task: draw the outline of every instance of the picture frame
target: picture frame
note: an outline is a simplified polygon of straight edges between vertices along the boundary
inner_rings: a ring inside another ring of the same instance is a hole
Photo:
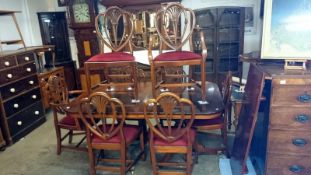
[[[261,59],[273,59],[296,60],[300,60],[311,59],[311,26],[310,22],[311,18],[311,1],[299,0],[292,1],[276,0],[272,0],[268,1],[265,1],[264,8],[263,29],[261,49]]]
[[[57,0],[59,8],[60,7],[67,6],[68,5],[68,1],[70,0]]]

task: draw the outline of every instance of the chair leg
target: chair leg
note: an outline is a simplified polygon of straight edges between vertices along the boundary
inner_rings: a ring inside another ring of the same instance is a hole
[[[145,161],[146,159],[145,145],[144,140],[144,132],[141,132],[140,137],[140,148],[143,153],[142,156],[141,160]]]
[[[201,89],[202,97],[202,101],[206,101],[206,82],[205,84],[206,80],[205,65],[205,61],[202,61],[201,68]]]
[[[132,73],[134,86],[133,89],[134,87],[134,93],[135,99],[138,99],[138,84],[137,80],[138,82],[137,77],[137,63],[133,63],[132,69]]]
[[[151,68],[151,75],[150,73],[152,85],[151,89],[152,87],[152,94],[155,99],[156,96],[156,91],[155,93],[156,88],[155,90],[156,86],[155,88],[156,85],[155,68],[153,64],[152,62],[151,66],[150,70]]]
[[[187,160],[186,165],[186,173],[187,175],[191,175],[193,162],[192,157],[192,148],[188,148],[187,153],[187,157],[186,162]]]
[[[155,152],[151,144],[150,145],[150,155],[152,167],[153,175],[157,175],[157,165]]]
[[[223,140],[224,147],[225,151],[225,154],[228,158],[229,156],[228,148],[227,141],[227,125],[223,125],[222,130],[221,128],[221,132]]]
[[[91,175],[96,175],[95,162],[95,157],[93,151],[93,150],[89,145],[88,147],[89,162],[90,170],[89,168],[90,174]]]
[[[71,144],[72,143],[73,135],[73,130],[70,130],[69,132],[69,136],[68,143]]]
[[[57,147],[57,155],[60,155],[61,151],[61,130],[56,124],[55,126],[56,133]]]
[[[120,153],[120,163],[121,161],[120,173],[121,175],[125,175],[126,173],[126,150],[125,146],[121,148]]]

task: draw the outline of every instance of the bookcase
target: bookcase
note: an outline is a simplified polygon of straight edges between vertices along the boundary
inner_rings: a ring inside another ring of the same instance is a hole
[[[244,41],[244,25],[245,11],[243,7],[212,7],[214,8],[201,9],[195,11],[196,17],[196,23],[199,27],[204,33],[205,39],[205,43],[207,47],[208,51],[208,55],[206,61],[206,75],[207,81],[211,81],[217,83],[219,86],[225,77],[227,72],[230,71],[232,72],[234,76],[239,76],[240,78],[241,73],[242,65],[239,61],[239,55],[243,53]],[[200,44],[199,32],[194,32],[193,37],[194,51],[200,53],[201,43]],[[201,71],[199,66],[195,66],[193,76],[194,80],[199,80]]]

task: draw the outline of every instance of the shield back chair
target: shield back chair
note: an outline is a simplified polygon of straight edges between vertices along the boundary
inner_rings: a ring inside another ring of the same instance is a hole
[[[118,98],[110,98],[109,95],[103,92],[94,92],[87,98],[82,99],[80,102],[79,113],[86,127],[90,173],[91,175],[95,175],[97,170],[117,172],[123,175],[136,163],[142,154],[144,157],[144,137],[141,126],[125,124],[126,114],[124,105]],[[137,139],[140,139],[140,148],[141,150],[135,160],[127,160],[127,148]],[[102,154],[105,150],[110,151],[120,151],[120,159],[109,159],[105,157],[105,154]],[[101,151],[96,160],[94,154],[95,150]],[[119,163],[121,166],[110,166],[106,163]]]
[[[197,142],[196,141],[195,146],[196,152],[201,153],[216,154],[220,151],[222,151],[225,155],[229,157],[230,156],[229,154],[227,142],[227,133],[228,119],[231,112],[231,103],[230,99],[231,95],[232,73],[229,71],[226,76],[225,80],[222,84],[222,88],[221,90],[223,98],[224,105],[224,109],[222,115],[218,116],[215,118],[203,120],[195,120],[193,124],[193,128],[194,128],[199,132],[203,132],[203,133],[209,130],[220,130],[221,134],[220,136],[222,140],[222,145],[218,147],[211,148],[209,147],[205,147],[204,144],[201,144]]]
[[[190,175],[192,171],[193,164],[192,155],[192,147],[195,139],[196,131],[191,128],[192,124],[194,120],[195,110],[194,106],[189,99],[181,98],[177,95],[171,92],[164,92],[159,95],[156,99],[150,99],[144,103],[144,111],[145,119],[149,128],[149,142],[151,158],[152,167],[154,175],[164,173],[169,173],[174,174],[182,173]],[[185,162],[174,162],[167,160],[166,156],[161,160],[157,160],[156,154],[185,154],[186,158]],[[170,170],[160,171],[159,167],[168,167],[181,168],[186,170],[183,172],[171,172]]]
[[[153,97],[154,96],[155,98],[157,89],[164,90],[171,88],[186,87],[192,87],[200,84],[192,79],[192,67],[195,65],[199,65],[201,69],[201,83],[202,103],[206,102],[206,97],[205,82],[206,78],[205,69],[205,62],[207,55],[207,49],[205,44],[203,32],[201,30],[200,35],[202,50],[201,55],[193,52],[192,34],[196,27],[195,24],[196,22],[194,13],[191,9],[183,7],[180,3],[170,3],[165,7],[161,8],[156,14],[155,23],[156,29],[160,39],[159,55],[153,58],[152,53],[153,42],[151,36],[149,42],[148,56],[151,67],[151,76]],[[164,73],[166,69],[176,67],[179,73],[178,68],[183,68],[183,66],[189,66],[189,74]],[[182,50],[189,42],[190,51]],[[179,79],[183,81],[167,81],[170,79]],[[169,51],[165,52],[163,51],[169,49]]]
[[[87,151],[86,147],[79,147],[81,143],[85,140],[85,132],[82,121],[76,118],[68,111],[71,106],[69,99],[69,94],[80,94],[84,91],[78,90],[72,91],[68,91],[67,85],[63,78],[54,75],[50,76],[46,85],[45,84],[44,90],[49,99],[49,103],[53,111],[55,130],[56,130],[57,146],[57,154],[60,154],[62,148],[72,149],[82,151]],[[76,145],[72,145],[72,140],[74,135],[83,135],[81,139]],[[69,144],[66,145],[62,143],[68,136]],[[61,130],[65,130],[69,131],[65,134],[62,134]]]
[[[137,86],[137,66],[133,55],[132,42],[131,42],[134,30],[133,15],[125,10],[119,8],[119,7],[114,6],[108,8],[105,12],[98,14],[95,20],[95,24],[96,32],[98,36],[100,43],[101,53],[96,55],[92,57],[84,63],[85,72],[86,76],[86,81],[88,93],[92,92],[91,81],[91,74],[90,76],[92,70],[103,70],[104,78],[106,79],[97,85],[106,87],[106,92],[117,90],[117,88],[121,91],[133,91],[134,97],[136,100],[138,95]],[[112,50],[111,51],[104,53],[104,46]],[[128,49],[130,53],[122,52]]]

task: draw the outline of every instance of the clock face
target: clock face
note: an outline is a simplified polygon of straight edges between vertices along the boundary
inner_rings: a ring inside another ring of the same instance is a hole
[[[86,23],[91,22],[91,20],[89,10],[88,4],[84,3],[73,4],[73,9],[74,19],[76,23]]]

